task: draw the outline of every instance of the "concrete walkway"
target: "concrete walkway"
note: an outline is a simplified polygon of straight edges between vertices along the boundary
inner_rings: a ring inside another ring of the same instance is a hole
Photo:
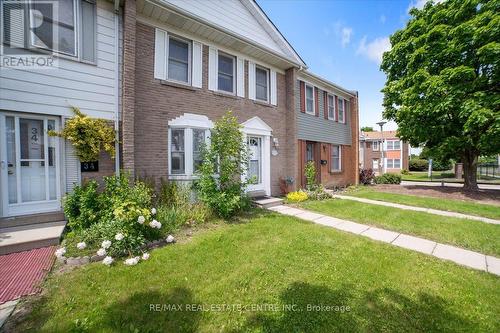
[[[369,199],[350,196],[342,195],[333,195],[334,199],[335,198],[350,200],[371,204],[408,210],[423,212],[449,217],[453,217],[474,220],[492,224],[500,224],[500,220],[497,220],[484,217],[469,215],[455,212],[445,211],[420,207],[406,205]]]
[[[403,180],[400,185],[405,186],[428,186],[435,187],[439,186],[452,187],[462,188],[464,184],[463,183],[455,182],[448,182],[432,181],[434,182],[428,181],[405,181]],[[482,184],[478,184],[478,188],[480,189],[487,190],[500,190],[500,184],[490,184],[480,183]]]
[[[268,208],[268,209],[285,215],[294,216],[298,218],[334,228],[340,230],[363,236],[386,243],[437,257],[441,259],[449,260],[464,266],[488,272],[500,276],[500,259],[492,256],[488,256],[480,253],[444,244],[439,243],[429,240],[400,233],[369,226],[370,225],[361,224],[316,213],[283,205]]]

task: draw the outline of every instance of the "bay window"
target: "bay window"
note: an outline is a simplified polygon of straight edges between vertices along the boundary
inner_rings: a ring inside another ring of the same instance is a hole
[[[332,172],[336,172],[341,171],[341,146],[337,145],[332,145],[331,148],[331,170]]]
[[[182,179],[191,178],[195,176],[200,167],[203,162],[202,151],[203,146],[208,140],[210,132],[209,128],[199,128],[186,126],[181,128],[177,127],[169,127],[169,144],[170,148],[169,155],[169,177],[172,178]]]

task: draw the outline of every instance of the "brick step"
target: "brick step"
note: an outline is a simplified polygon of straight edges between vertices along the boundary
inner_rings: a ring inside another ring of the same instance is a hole
[[[45,247],[53,245],[58,245],[66,224],[66,221],[59,221],[55,222],[50,222],[25,225],[0,229],[0,255],[3,255],[11,253],[25,251],[33,249]]]

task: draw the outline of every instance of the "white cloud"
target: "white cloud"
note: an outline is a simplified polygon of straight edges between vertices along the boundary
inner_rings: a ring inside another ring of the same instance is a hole
[[[353,34],[353,29],[349,27],[343,27],[341,30],[341,41],[342,47],[344,47],[350,43],[352,32]]]
[[[380,37],[373,40],[367,43],[367,38],[365,35],[361,40],[357,49],[356,54],[360,54],[365,56],[370,60],[378,64],[380,64],[382,60],[382,56],[384,52],[390,50],[391,46],[390,41],[388,37]]]
[[[382,14],[379,19],[382,24],[385,24],[386,20],[386,16],[383,14]]]

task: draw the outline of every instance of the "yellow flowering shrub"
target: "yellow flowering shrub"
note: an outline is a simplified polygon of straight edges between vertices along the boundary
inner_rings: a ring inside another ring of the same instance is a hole
[[[72,107],[72,111],[74,112],[74,116],[66,122],[65,126],[60,133],[50,130],[48,135],[62,137],[70,141],[75,148],[76,154],[81,162],[86,162],[98,160],[101,149],[109,153],[113,159],[115,155],[115,130],[104,119],[92,118],[84,114],[76,107]]]
[[[300,202],[304,201],[308,199],[308,194],[303,191],[294,191],[296,192],[291,192],[287,194],[287,200],[291,202]]]

